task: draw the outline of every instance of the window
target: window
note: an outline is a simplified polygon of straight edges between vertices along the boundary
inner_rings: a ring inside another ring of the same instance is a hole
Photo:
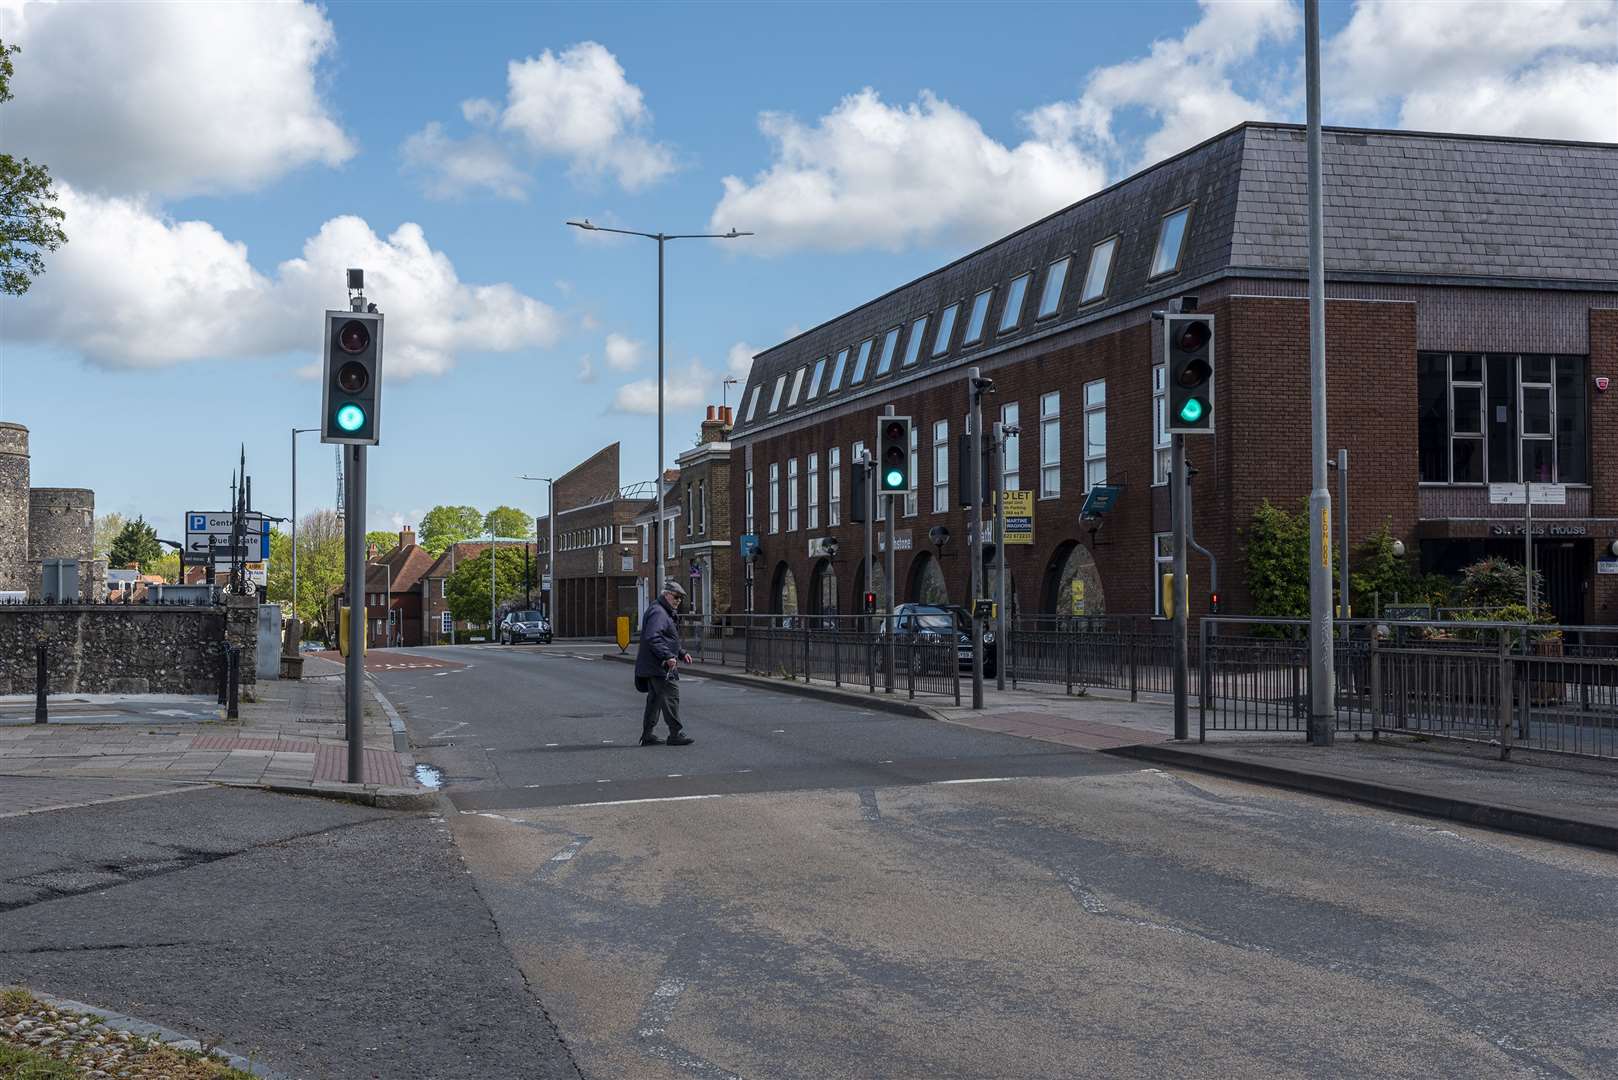
[[[913,321],[903,361],[903,366],[908,367],[914,365],[919,359],[921,346],[928,324],[928,316],[924,315]]]
[[[686,536],[692,536],[694,532],[696,515],[692,510],[693,504],[693,485],[688,482],[685,486],[685,505],[688,511],[685,517]]]
[[[953,303],[944,309],[940,317],[931,354],[935,357],[945,354],[950,346],[950,342],[960,303]]]
[[[1061,495],[1060,457],[1060,392],[1051,392],[1041,396],[1040,445],[1041,475],[1040,498],[1055,498]]]
[[[1587,482],[1587,401],[1584,357],[1529,354],[1422,353],[1417,360],[1419,479],[1425,483]]]
[[[800,367],[795,374],[789,399],[787,404],[789,408],[795,406],[798,402],[807,369],[806,367]]]
[[[979,342],[982,338],[988,307],[994,291],[991,287],[978,294],[974,299],[962,344],[969,345]]]
[[[814,400],[819,391],[829,357],[822,357],[815,364],[806,396],[806,401]]]
[[[1088,268],[1080,299],[1081,305],[1090,303],[1101,298],[1106,294],[1110,280],[1110,274],[1118,238],[1114,236],[1097,243],[1092,249]]]
[[[828,496],[827,521],[828,527],[837,527],[841,522],[840,448],[834,447],[828,450],[828,472],[827,476]]]
[[[1156,277],[1179,270],[1184,238],[1191,208],[1187,206],[1173,211],[1163,217],[1151,270],[1149,277]]]
[[[843,348],[837,352],[832,375],[827,387],[828,394],[840,388],[849,352],[849,348]]]
[[[745,422],[751,422],[754,417],[760,396],[761,386],[756,384],[752,389],[745,417]]]
[[[1050,264],[1047,271],[1037,318],[1049,317],[1057,312],[1065,284],[1065,280],[1072,257],[1066,257]]]
[[[933,428],[933,513],[944,513],[949,511],[949,471],[948,420],[935,421]]]
[[[864,380],[874,339],[866,339],[859,347],[854,369],[850,381],[850,386],[856,385]]]
[[[799,503],[798,499],[799,485],[798,459],[794,457],[788,461],[787,474],[787,532],[797,531],[799,527]]]
[[[744,484],[744,510],[745,532],[752,535],[755,531],[755,525],[754,474],[752,469],[748,467],[745,471]]]
[[[705,485],[705,481],[699,480],[697,484],[697,531],[702,534],[706,533],[708,509]]]
[[[1153,367],[1153,455],[1154,459],[1153,486],[1168,483],[1171,464],[1172,444],[1167,427],[1166,366],[1161,364]]]
[[[770,415],[775,414],[779,409],[782,399],[787,376],[783,374],[777,378],[772,394],[771,402],[768,411]]]
[[[447,598],[447,578],[440,579],[440,598]]]
[[[1010,433],[1011,429],[1020,426],[1020,408],[1018,403],[1011,402],[1002,405],[1001,422],[1006,431],[1004,451],[1004,489],[1009,491],[1020,490],[1020,434]]]
[[[1019,324],[1024,300],[1031,274],[1025,273],[1012,280],[998,329],[1001,333],[1014,329]]]
[[[769,532],[772,534],[780,532],[780,464],[771,462],[769,470],[769,503],[768,507],[769,515]]]
[[[1154,602],[1153,615],[1157,618],[1167,617],[1163,611],[1164,601],[1162,590],[1162,580],[1164,575],[1173,572],[1173,533],[1159,533],[1154,535],[1154,561],[1153,570]]]
[[[663,532],[665,539],[665,552],[664,557],[665,561],[675,559],[678,553],[677,540],[677,529],[673,514],[665,517]],[[598,573],[601,565],[598,561]]]
[[[1086,384],[1084,388],[1085,476],[1085,491],[1106,482],[1106,382],[1097,380]]]
[[[633,526],[626,525],[619,527],[619,543],[630,544],[634,542],[634,535],[635,531]]]
[[[807,508],[807,529],[816,531],[819,527],[819,453],[809,453],[806,458]]]
[[[910,444],[909,465],[912,487],[904,496],[904,516],[913,517],[918,514],[919,495],[915,486],[919,481],[919,441],[920,431],[918,425],[912,424],[910,432]]]
[[[894,327],[887,332],[884,338],[881,352],[876,371],[876,375],[884,375],[890,371],[897,348],[898,339],[901,332],[901,327]]]

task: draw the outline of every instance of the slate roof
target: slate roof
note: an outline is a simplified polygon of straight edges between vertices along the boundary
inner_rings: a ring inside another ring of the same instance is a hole
[[[738,406],[734,439],[860,397],[885,394],[888,384],[1167,298],[1218,276],[1307,276],[1307,146],[1301,125],[1247,123],[1228,131],[757,355]],[[1424,133],[1325,128],[1323,143],[1327,276],[1415,282],[1457,278],[1505,286],[1618,287],[1618,145]],[[841,348],[851,348],[850,368],[861,342],[874,336],[876,352],[888,330],[903,327],[891,373],[837,390],[787,406],[796,373],[803,368],[805,392],[818,358],[827,357],[826,382]],[[1148,277],[1163,216],[1182,206],[1192,207],[1180,267],[1167,275]],[[1100,301],[1078,304],[1092,246],[1117,235],[1111,282]],[[1048,265],[1072,255],[1061,303],[1052,317],[1035,319]],[[1010,280],[1027,270],[1033,272],[1019,325],[1005,334],[996,333]],[[966,347],[961,340],[973,296],[992,285],[995,289],[981,343]],[[933,360],[932,340],[941,311],[956,300],[962,303],[948,352]],[[901,367],[913,321],[929,316],[920,361],[912,368]],[[781,409],[770,414],[772,391],[781,375],[787,376]]]

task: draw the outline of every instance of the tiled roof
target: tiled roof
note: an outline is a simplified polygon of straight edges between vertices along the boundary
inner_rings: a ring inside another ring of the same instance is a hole
[[[738,407],[734,439],[849,399],[887,394],[891,384],[1040,336],[1164,299],[1209,278],[1246,273],[1303,277],[1307,272],[1307,146],[1302,126],[1252,123],[1239,126],[757,355]],[[1618,286],[1618,145],[1327,128],[1323,140],[1327,275],[1368,275],[1413,281],[1461,277],[1482,282]],[[892,372],[863,381],[787,405],[799,371],[806,371],[804,391],[820,358],[827,357],[826,382],[840,350],[851,349],[850,367],[862,341],[875,338],[874,353],[894,327],[902,328]],[[1179,270],[1155,278],[1148,276],[1164,216],[1182,206],[1192,207]],[[1078,304],[1092,247],[1112,235],[1118,237],[1107,293],[1087,306]],[[1072,255],[1058,311],[1044,320],[1034,318],[1048,266]],[[966,347],[961,340],[972,298],[991,286],[995,290],[981,343]],[[1010,281],[1032,271],[1021,319],[1013,330],[996,334]],[[932,359],[932,336],[944,308],[961,302],[948,352]],[[902,365],[914,321],[929,317],[920,358],[912,368]],[[784,375],[782,406],[772,414],[770,398]]]

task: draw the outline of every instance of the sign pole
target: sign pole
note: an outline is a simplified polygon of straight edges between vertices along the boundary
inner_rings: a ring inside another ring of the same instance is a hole
[[[1172,617],[1173,633],[1173,685],[1174,739],[1183,741],[1189,738],[1188,709],[1188,675],[1189,661],[1188,636],[1187,537],[1186,473],[1183,435],[1171,435],[1171,515],[1173,531]]]
[[[1525,513],[1524,518],[1525,566],[1525,602],[1531,622],[1534,611],[1533,566],[1534,559],[1532,525],[1532,484],[1525,475],[1523,488]]]
[[[994,537],[996,556],[994,596],[997,604],[996,617],[996,640],[998,652],[996,666],[996,690],[1005,690],[1006,667],[1009,654],[1007,575],[1008,553],[1006,545],[1005,524],[1004,458],[1005,444],[1004,423],[996,422],[992,428],[991,451],[992,487],[994,503]]]
[[[365,548],[366,510],[365,445],[345,446],[345,477],[347,594],[350,612],[348,651],[345,670],[345,735],[348,742],[347,779],[349,783],[362,783],[362,716],[363,652],[368,611],[365,604]]]
[[[1331,619],[1331,497],[1327,477],[1327,387],[1323,241],[1322,153],[1319,36],[1319,0],[1305,0],[1307,190],[1309,250],[1309,342],[1311,401],[1312,487],[1309,504],[1310,518],[1309,723],[1309,743],[1328,747],[1335,739],[1335,663]]]

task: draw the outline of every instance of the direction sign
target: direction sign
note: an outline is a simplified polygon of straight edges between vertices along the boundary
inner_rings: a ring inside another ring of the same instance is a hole
[[[1530,483],[1526,492],[1533,505],[1566,505],[1566,488],[1565,484],[1540,483]],[[1518,483],[1494,483],[1489,485],[1490,501],[1492,505],[1523,505],[1525,501],[1525,485]]]
[[[213,551],[217,561],[229,561],[238,554],[230,545],[235,525],[234,516],[229,512],[193,512],[186,512],[185,551],[187,555],[206,557],[210,549],[210,537],[213,538]],[[264,562],[268,560],[270,548],[270,521],[260,514],[248,513],[241,517],[242,537],[242,557],[249,562]]]

